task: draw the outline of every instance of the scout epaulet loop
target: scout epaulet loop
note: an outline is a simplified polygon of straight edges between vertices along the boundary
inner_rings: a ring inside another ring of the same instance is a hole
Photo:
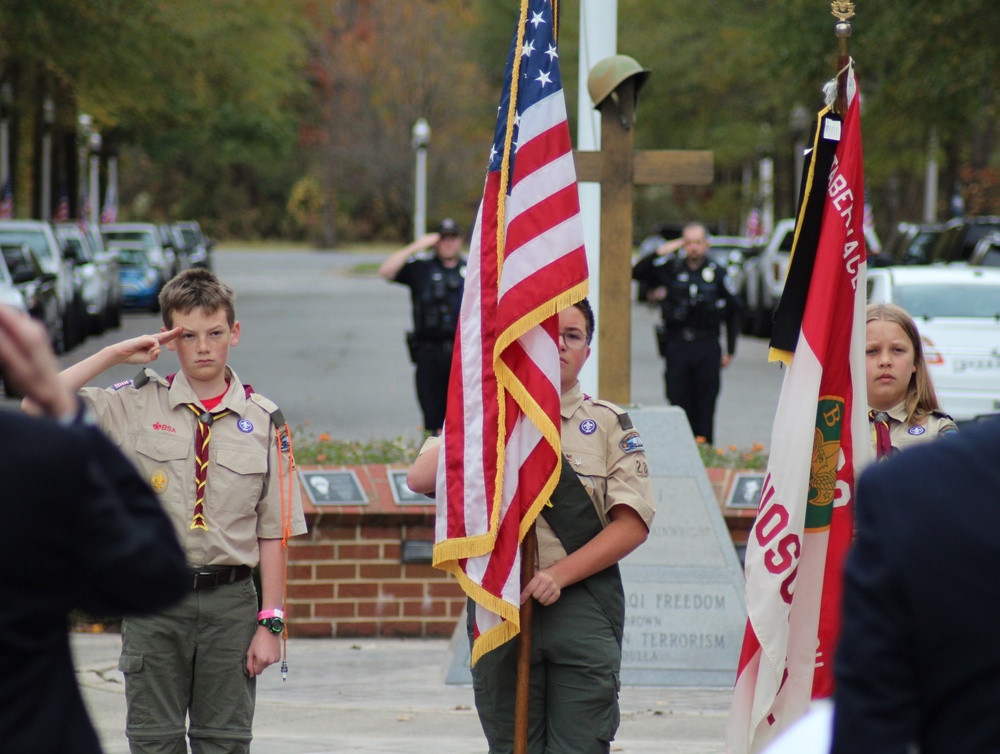
[[[625,410],[613,403],[599,399],[593,399],[594,403],[605,407],[612,411],[617,415],[621,429],[626,430],[633,429],[633,424],[628,414]]]

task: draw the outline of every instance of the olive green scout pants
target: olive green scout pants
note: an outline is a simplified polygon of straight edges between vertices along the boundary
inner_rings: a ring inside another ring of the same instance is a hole
[[[618,696],[621,650],[610,618],[582,583],[564,589],[559,600],[548,607],[535,603],[533,611],[528,749],[529,754],[606,754],[619,724]],[[482,656],[472,671],[476,705],[492,754],[510,754],[513,750],[518,638]]]
[[[257,597],[252,578],[238,582],[191,593],[178,605],[152,616],[126,618],[123,624],[123,647],[118,668],[125,673],[127,712],[126,730],[132,754],[186,754],[185,736],[188,713],[190,718],[189,734],[193,754],[242,754],[249,752],[255,700],[255,683],[246,672],[246,654],[256,629]]]

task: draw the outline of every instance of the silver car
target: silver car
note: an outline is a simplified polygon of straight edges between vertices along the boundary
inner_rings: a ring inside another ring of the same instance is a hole
[[[101,225],[101,232],[106,245],[116,241],[140,241],[147,250],[147,256],[152,264],[159,272],[161,277],[160,288],[164,284],[178,272],[178,264],[172,248],[164,246],[159,226],[154,223],[114,223]]]

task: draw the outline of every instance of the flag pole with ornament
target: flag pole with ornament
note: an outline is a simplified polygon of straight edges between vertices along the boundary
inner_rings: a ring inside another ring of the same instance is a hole
[[[433,565],[453,573],[473,602],[474,638],[471,662],[516,636],[521,628],[521,544],[557,484],[561,465],[558,312],[586,297],[588,275],[576,177],[556,46],[557,9],[547,0],[522,0],[520,17],[509,55],[483,195],[471,240],[464,294],[454,349],[443,444],[437,475],[437,512]]]
[[[827,87],[827,106],[818,114],[807,169],[803,175],[792,255],[771,338],[771,358],[787,364],[774,421],[769,463],[746,553],[746,601],[748,620],[728,724],[727,751],[731,754],[758,752],[808,710],[812,701],[833,695],[833,661],[838,636],[843,563],[852,540],[854,493],[858,472],[871,458],[865,374],[865,319],[867,253],[863,228],[864,190],[859,91],[847,45],[854,4],[837,0],[832,5],[840,47],[838,78]]]

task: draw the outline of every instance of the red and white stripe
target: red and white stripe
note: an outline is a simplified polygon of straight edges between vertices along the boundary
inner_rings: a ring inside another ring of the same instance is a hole
[[[560,467],[560,374],[557,312],[586,296],[587,272],[575,172],[562,89],[557,90],[521,111],[509,194],[504,191],[502,171],[489,171],[472,238],[446,412],[444,449],[438,471],[435,565],[454,573],[477,606],[473,660],[516,635],[519,629],[520,541],[556,486]]]

